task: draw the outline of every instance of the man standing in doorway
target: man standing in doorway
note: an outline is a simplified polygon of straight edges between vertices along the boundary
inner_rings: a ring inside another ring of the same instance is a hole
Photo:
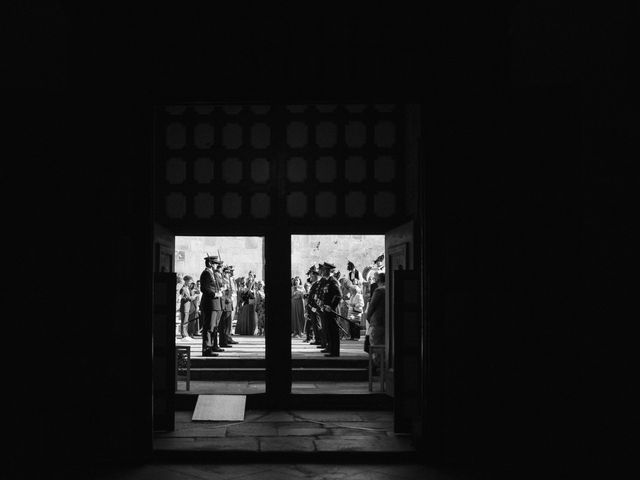
[[[230,267],[227,266],[223,268],[222,282],[223,282],[222,313],[219,328],[219,343],[221,347],[230,348],[233,341],[230,336],[232,317],[233,306],[230,282]]]
[[[235,267],[231,265],[227,268],[229,268],[229,273],[228,277],[229,283],[230,293],[232,304],[232,309],[231,318],[229,322],[228,335],[228,344],[236,344],[240,343],[233,339],[232,329],[233,321],[238,319],[238,288],[234,274]]]
[[[202,356],[214,357],[218,356],[217,352],[224,351],[218,347],[217,331],[222,311],[221,305],[222,289],[221,275],[216,271],[222,263],[217,256],[212,256],[208,255],[205,259],[205,268],[200,277],[202,296],[200,307],[201,307],[203,320],[202,342]]]
[[[221,330],[221,323],[223,312],[224,290],[224,284],[222,272],[222,267],[224,263],[220,258],[218,261],[214,263],[214,268],[213,268],[215,284],[217,291],[217,302],[214,301],[213,340],[213,346],[212,350],[215,352],[224,352],[224,350],[219,346],[222,341],[217,341],[223,337]]]
[[[309,290],[307,297],[306,311],[308,320],[308,325],[313,333],[314,341],[309,343],[312,345],[322,345],[321,336],[322,335],[320,327],[319,315],[320,309],[317,303],[317,301],[319,278],[318,270],[315,264],[306,272],[311,284]],[[310,340],[308,332],[307,334],[307,340]]]
[[[328,345],[326,350],[325,356],[330,357],[339,357],[340,353],[340,341],[338,321],[335,313],[341,299],[341,292],[338,280],[332,275],[332,271],[336,268],[332,263],[324,262],[321,266],[321,271],[324,282],[322,285],[322,299],[324,323],[326,325],[328,336]]]

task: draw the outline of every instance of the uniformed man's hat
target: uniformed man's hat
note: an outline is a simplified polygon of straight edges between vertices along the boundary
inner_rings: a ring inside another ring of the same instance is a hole
[[[336,266],[330,263],[326,262],[325,262],[319,266],[321,267],[319,268],[326,269],[332,270],[336,268]]]
[[[354,269],[355,267],[355,265],[349,260],[347,264],[347,269],[350,270]]]
[[[223,268],[223,272],[231,272],[233,270],[233,266],[228,265]]]
[[[316,274],[318,273],[318,269],[316,265],[312,265],[306,274],[307,275]]]
[[[213,263],[222,264],[224,263],[219,259],[220,258],[216,255],[208,255],[207,253],[207,256],[203,258]]]

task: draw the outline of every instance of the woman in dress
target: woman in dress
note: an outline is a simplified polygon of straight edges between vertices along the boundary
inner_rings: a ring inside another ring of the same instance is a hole
[[[351,283],[347,277],[341,277],[339,280],[340,289],[342,297],[337,309],[339,314],[343,317],[348,318],[350,292]],[[338,317],[337,321],[339,322],[342,327],[340,330],[340,337],[346,339],[351,337],[351,334],[348,335],[343,332],[350,332],[350,322],[342,318]]]
[[[292,280],[291,311],[291,329],[292,337],[301,338],[304,332],[305,319],[304,314],[304,297],[305,291],[300,277],[296,276]]]
[[[190,289],[191,295],[193,299],[191,303],[189,315],[189,325],[187,330],[190,337],[194,337],[199,334],[199,326],[200,318],[199,305],[201,297],[201,293],[198,286],[195,282],[191,282],[189,289]]]
[[[239,314],[243,303],[241,296],[241,291],[246,285],[244,277],[240,277],[235,279],[236,285],[235,294],[236,292],[236,297],[235,310],[233,322],[236,326],[239,320]]]
[[[366,313],[370,325],[368,333],[370,337],[370,345],[385,345],[385,273],[380,272],[375,274],[375,279],[377,286],[371,297]],[[375,365],[379,367],[380,359],[374,354],[373,359]]]
[[[255,291],[256,299],[256,312],[258,321],[257,322],[258,331],[257,334],[260,335],[264,335],[265,319],[265,313],[266,309],[265,302],[264,286],[263,282],[259,281],[256,284],[256,293]]]
[[[353,284],[350,289],[350,297],[348,301],[348,317],[351,322],[349,322],[349,331],[351,336],[350,340],[359,340],[364,304],[364,302],[360,286]]]
[[[239,292],[242,304],[241,304],[239,316],[236,328],[236,334],[243,335],[254,335],[257,322],[257,315],[255,309],[255,294],[254,290],[255,284],[254,277],[252,277],[252,272],[249,272],[246,284],[239,288]]]
[[[181,340],[192,340],[189,330],[189,322],[192,303],[196,297],[192,292],[193,288],[192,286],[193,280],[191,276],[188,275],[184,277],[184,283],[180,290],[180,320]]]

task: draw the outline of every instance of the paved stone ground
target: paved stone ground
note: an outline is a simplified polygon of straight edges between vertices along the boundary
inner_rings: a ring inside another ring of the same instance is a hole
[[[240,343],[220,354],[220,358],[249,358],[256,359],[265,357],[265,337],[254,335],[234,335],[233,339]],[[325,358],[316,346],[305,343],[303,338],[295,338],[291,339],[292,359],[319,358]],[[364,350],[364,336],[359,340],[345,340],[341,341],[340,350],[341,358],[365,359],[369,357]],[[190,340],[176,339],[176,346],[191,346],[191,357],[201,357],[202,349],[202,340],[200,336]]]
[[[192,412],[185,411],[176,412],[176,429],[172,432],[155,434],[154,448],[159,451],[223,451],[246,452],[335,452],[339,451],[366,452],[410,452],[415,451],[408,435],[397,434],[393,433],[393,413],[388,411],[328,411],[306,410],[282,411],[250,410],[246,412],[244,422],[191,422]]]
[[[178,383],[178,392],[182,393],[199,394],[237,394],[244,395],[260,393],[266,393],[265,381],[191,381],[189,393],[186,390],[186,382],[181,380]],[[380,387],[379,383],[374,383],[372,393],[368,389],[368,382],[292,382],[292,394],[375,394],[380,393]]]
[[[154,464],[136,467],[114,469],[85,475],[83,478],[111,480],[218,480],[226,479],[243,480],[286,480],[291,479],[374,480],[469,480],[483,478],[479,475],[454,469],[436,468],[414,464],[396,465],[374,464],[361,464],[357,465],[306,463],[299,464],[248,463],[250,464]]]

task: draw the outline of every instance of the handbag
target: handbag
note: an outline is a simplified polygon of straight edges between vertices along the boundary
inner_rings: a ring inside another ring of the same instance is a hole
[[[364,345],[364,351],[368,353],[369,353],[370,349],[370,337],[368,334],[365,336]]]

